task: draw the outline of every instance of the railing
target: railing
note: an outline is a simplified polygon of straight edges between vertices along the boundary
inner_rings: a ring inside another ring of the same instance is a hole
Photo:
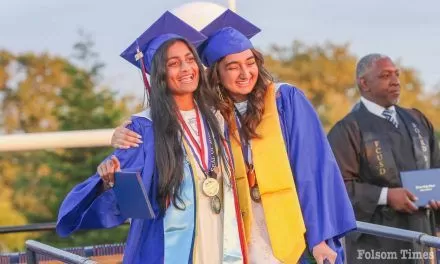
[[[23,151],[28,151],[45,149],[68,148],[99,147],[103,147],[110,146],[110,141],[114,130],[112,129],[98,129],[94,130],[86,130],[66,131],[52,132],[30,133],[6,135],[0,135],[0,152]]]
[[[15,226],[0,226],[0,235],[3,234],[15,233],[39,231],[51,231],[55,230],[56,226],[56,222],[51,222],[49,223],[29,224],[25,225]],[[130,223],[131,222],[127,221],[123,223],[125,225]]]
[[[6,226],[0,227],[0,234],[17,233],[24,232],[43,231],[50,231],[55,230],[56,225],[55,221],[50,223],[30,224],[26,225],[16,226]]]
[[[440,249],[440,237],[431,236],[425,233],[396,228],[374,224],[363,222],[357,221],[357,228],[356,232],[394,239],[399,240],[407,241],[416,243],[420,245],[427,246],[435,248]]]
[[[65,248],[61,249],[64,257],[66,251],[67,252],[73,254],[77,257],[81,257],[82,258],[77,260],[93,260],[98,262],[102,261],[105,263],[117,263],[121,262],[123,253],[125,248],[125,243],[120,243],[118,244],[110,244],[87,246],[83,247]],[[13,264],[32,263],[28,259],[28,252],[16,252],[12,253],[0,254],[0,264]],[[34,256],[30,256],[30,259],[36,263],[42,262],[45,263],[54,261],[60,259],[50,253],[48,254],[39,254],[39,252],[35,252]],[[84,263],[94,263],[89,261]]]
[[[32,240],[26,241],[26,246],[27,264],[37,264],[38,260],[37,256],[38,254],[48,256],[55,260],[62,261],[63,263],[76,264],[95,264],[98,263],[88,258],[83,257],[51,246]]]
[[[431,236],[425,233],[396,228],[374,224],[358,221],[357,222],[357,230],[354,232],[358,232],[367,234],[399,240],[407,241],[411,242],[415,242],[419,244],[428,246],[438,248],[440,249],[440,237]],[[16,233],[20,232],[43,231],[50,231],[55,229],[56,224],[57,223],[53,222],[51,223],[31,224],[27,225],[17,226],[6,226],[0,227],[0,234]],[[125,224],[129,224],[128,220]]]
[[[18,261],[11,261],[11,259],[17,259],[20,255],[20,263],[28,261],[27,263],[32,264],[37,263],[37,254],[45,255],[47,260],[60,260],[66,263],[97,263],[87,258],[89,257],[115,255],[122,255],[125,247],[125,244],[99,245],[67,249],[62,250],[34,241],[30,240],[26,242],[27,254],[20,253],[0,255],[0,264],[7,263],[19,263]],[[423,233],[396,228],[357,221],[357,228],[356,232],[393,239],[407,241],[415,243],[424,246],[440,249],[440,238]],[[43,224],[36,224],[23,226],[7,227],[0,227],[0,234],[32,231],[53,230],[55,227],[55,223],[47,223]],[[10,262],[2,262],[2,259],[8,258]]]

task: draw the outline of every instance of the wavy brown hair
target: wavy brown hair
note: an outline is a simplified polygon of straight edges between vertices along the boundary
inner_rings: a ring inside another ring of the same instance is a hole
[[[242,117],[242,130],[244,138],[247,140],[254,138],[259,138],[259,136],[256,132],[256,128],[260,123],[262,119],[265,107],[264,102],[264,98],[267,90],[267,86],[273,81],[273,77],[264,66],[264,58],[262,54],[255,49],[251,49],[258,67],[258,76],[256,84],[252,91],[247,96],[248,103],[246,112]],[[222,85],[219,70],[219,65],[223,58],[216,62],[213,66],[208,69],[207,74],[211,89],[217,89],[219,99],[217,100],[216,107],[227,121],[230,128],[233,131],[237,129],[235,124],[234,115],[234,108],[235,110],[234,102],[227,89]]]

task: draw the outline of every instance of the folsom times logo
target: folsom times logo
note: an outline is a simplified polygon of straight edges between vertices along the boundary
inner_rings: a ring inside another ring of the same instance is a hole
[[[402,249],[398,252],[394,251],[387,251],[367,250],[369,251],[359,249],[357,250],[358,256],[357,254],[357,259],[362,260],[429,260],[434,259],[434,253],[426,251],[425,252],[417,251],[413,251],[409,249]]]

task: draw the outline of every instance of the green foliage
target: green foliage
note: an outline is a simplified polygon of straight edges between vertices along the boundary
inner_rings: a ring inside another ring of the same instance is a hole
[[[97,55],[93,50],[93,42],[86,38],[74,45],[75,58],[70,61],[64,58],[52,57],[47,54],[36,54],[30,53],[15,55],[5,52],[0,53],[0,82],[2,86],[0,100],[2,124],[5,133],[52,131],[57,130],[62,131],[116,127],[128,114],[127,103],[128,97],[117,100],[115,94],[107,88],[98,85],[103,64],[97,60]],[[1,154],[0,169],[8,170],[2,173],[12,176],[3,184],[10,192],[9,199],[0,201],[7,203],[8,213],[0,216],[0,224],[5,225],[23,224],[26,220],[30,223],[52,222],[56,220],[60,204],[68,192],[76,185],[95,173],[97,165],[111,152],[112,148],[83,148],[73,149],[38,151]],[[127,226],[111,230],[104,230],[88,232],[80,232],[66,239],[59,239],[53,232],[45,233],[38,233],[38,240],[58,246],[88,245],[102,243],[121,242],[125,240],[127,230]],[[18,248],[10,240],[0,237],[11,250]],[[23,220],[16,222],[12,216],[3,216],[18,214]],[[21,245],[25,244],[21,238]]]

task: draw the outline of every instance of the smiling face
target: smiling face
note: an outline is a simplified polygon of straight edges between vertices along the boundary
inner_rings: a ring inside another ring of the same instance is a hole
[[[194,55],[189,48],[183,41],[177,41],[168,48],[167,53],[166,65],[167,85],[173,95],[183,95],[187,94],[192,93],[197,89],[199,82],[199,69]]]
[[[257,82],[259,72],[255,57],[251,50],[249,49],[242,52],[228,55],[226,56],[220,61],[218,70],[220,78],[220,82],[234,100],[234,101],[238,102],[246,100],[248,94],[252,92]]]
[[[383,58],[374,62],[369,70],[361,77],[359,81],[362,94],[368,99],[386,108],[398,103],[400,95],[400,82],[399,78],[400,72],[394,64],[391,59],[387,58]]]

